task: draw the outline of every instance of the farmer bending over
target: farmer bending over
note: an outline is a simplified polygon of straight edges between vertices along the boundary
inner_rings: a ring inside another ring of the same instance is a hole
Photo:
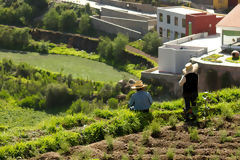
[[[193,120],[196,120],[196,114],[195,116],[192,110],[192,107],[195,106],[196,106],[196,100],[198,96],[198,76],[197,72],[198,68],[198,64],[187,63],[185,66],[185,68],[183,70],[183,75],[180,81],[179,80],[179,85],[182,86],[183,86],[183,97],[185,101],[185,107],[184,112],[186,117],[186,121],[188,121],[190,120],[190,116],[192,116]]]
[[[148,92],[144,91],[144,87],[146,87],[146,85],[144,85],[142,81],[136,81],[136,82],[131,88],[131,89],[135,89],[138,91],[132,95],[130,100],[129,102],[129,106],[131,110],[145,112],[149,112],[149,109],[153,101],[151,96]]]

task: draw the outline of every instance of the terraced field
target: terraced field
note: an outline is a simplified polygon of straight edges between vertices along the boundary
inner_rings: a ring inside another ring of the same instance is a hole
[[[58,55],[41,55],[37,53],[29,52],[25,53],[21,52],[16,52],[0,51],[0,60],[4,58],[11,59],[15,62],[18,63],[22,62],[44,69],[55,72],[61,72],[64,74],[69,75],[67,74],[72,74],[74,78],[79,77],[77,78],[82,78],[97,81],[111,81],[115,82],[122,79],[127,78],[131,78],[136,79],[136,77],[128,73],[120,71],[117,70],[112,67],[100,62],[90,60],[79,57],[74,56]]]

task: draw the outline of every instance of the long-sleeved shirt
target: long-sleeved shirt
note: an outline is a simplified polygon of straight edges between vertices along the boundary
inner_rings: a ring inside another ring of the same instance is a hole
[[[130,100],[129,103],[129,107],[133,107],[134,110],[144,110],[149,109],[153,101],[151,96],[148,92],[144,91],[138,91],[138,92],[132,95]]]

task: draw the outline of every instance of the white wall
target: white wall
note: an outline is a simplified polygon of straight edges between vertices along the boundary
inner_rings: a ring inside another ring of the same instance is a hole
[[[158,8],[157,11],[157,30],[159,34],[159,27],[162,27],[163,29],[163,37],[167,37],[167,29],[170,29],[171,33],[170,38],[169,40],[173,40],[175,39],[174,34],[175,36],[175,31],[179,33],[178,38],[181,38],[181,33],[186,34],[186,28],[184,27],[182,27],[182,19],[186,19],[186,15],[178,14],[179,13],[170,12],[161,8]],[[163,15],[163,22],[160,22],[159,19],[159,13],[162,13]],[[167,15],[170,15],[171,19],[170,24],[167,24]],[[175,17],[178,17],[178,26],[176,26],[174,20],[175,22]]]
[[[182,70],[192,57],[198,57],[206,53],[207,53],[207,48],[199,47],[180,46],[178,45],[170,45],[166,46],[166,45],[162,47],[159,47],[158,50],[158,54],[159,66],[159,70],[160,72],[175,73],[181,74],[182,72]]]

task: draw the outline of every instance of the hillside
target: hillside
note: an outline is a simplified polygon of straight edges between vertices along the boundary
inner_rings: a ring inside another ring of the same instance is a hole
[[[108,149],[109,144],[106,140],[84,146],[74,146],[63,154],[50,152],[31,159],[32,160],[43,159],[88,159],[93,158],[117,160],[122,159],[128,159],[132,160],[136,159],[151,160],[160,160],[171,159],[171,154],[175,160],[189,159],[196,160],[210,159],[214,160],[219,159],[232,159],[230,160],[238,159],[240,155],[239,145],[240,137],[240,129],[238,125],[240,121],[240,115],[235,115],[231,121],[225,121],[221,124],[217,121],[221,120],[221,117],[214,117],[208,127],[204,128],[198,128],[194,134],[188,130],[192,126],[182,123],[177,124],[176,128],[171,128],[170,126],[162,127],[161,132],[157,135],[157,139],[151,136],[147,137],[145,132],[134,134],[132,134],[114,139],[112,143],[113,147],[112,151]]]

